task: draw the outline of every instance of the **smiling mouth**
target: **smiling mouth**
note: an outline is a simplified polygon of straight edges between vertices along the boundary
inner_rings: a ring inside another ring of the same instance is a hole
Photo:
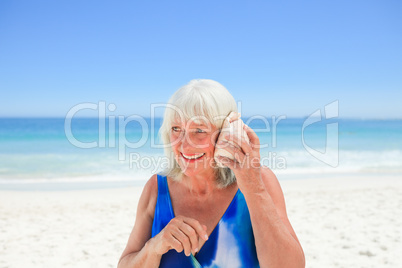
[[[180,153],[184,159],[189,160],[195,160],[199,159],[205,155],[205,153],[203,153],[192,155],[186,155],[182,153]]]

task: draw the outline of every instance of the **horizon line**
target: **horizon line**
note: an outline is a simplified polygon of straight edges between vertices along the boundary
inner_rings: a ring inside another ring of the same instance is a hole
[[[72,117],[60,116],[4,116],[0,115],[0,119],[64,119],[68,118],[85,119],[108,119],[108,116],[104,117],[92,116],[76,116]],[[340,117],[336,117],[328,119],[329,120],[339,119],[358,120],[402,120],[402,117],[370,117],[344,116],[338,116]],[[309,117],[309,115],[305,116],[288,116],[284,115],[287,117],[283,119],[305,119]],[[150,118],[163,119],[163,116],[153,116],[155,117],[132,114],[137,116],[141,116],[145,118]],[[242,118],[248,118],[253,116],[255,115],[250,115],[252,116],[242,116]],[[127,115],[125,115],[119,115],[121,116],[128,117],[133,115],[125,116]],[[270,116],[265,117],[269,119],[273,116],[272,115]],[[118,116],[114,116],[114,118],[118,118]],[[326,117],[324,116],[323,120]],[[276,117],[277,118],[280,116]]]

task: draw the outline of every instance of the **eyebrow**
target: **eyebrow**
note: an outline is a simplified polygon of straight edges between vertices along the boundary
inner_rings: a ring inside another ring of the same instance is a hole
[[[194,123],[196,127],[208,127],[206,124],[202,123]],[[176,122],[172,122],[172,125],[180,125],[181,127],[181,123]]]

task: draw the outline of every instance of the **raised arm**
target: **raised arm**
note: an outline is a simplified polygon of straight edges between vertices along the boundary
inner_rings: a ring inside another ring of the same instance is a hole
[[[281,188],[277,179],[270,169],[260,165],[259,140],[257,135],[252,129],[245,125],[244,128],[250,140],[250,144],[242,137],[230,136],[226,137],[238,145],[233,147],[230,143],[223,143],[216,145],[224,148],[235,156],[235,160],[224,158],[220,159],[222,163],[232,169],[237,179],[237,184],[244,195],[250,214],[257,252],[257,254],[261,267],[268,267],[272,268],[276,267],[299,268],[305,267],[305,262],[303,250],[289,221],[287,216],[284,198]]]
[[[254,234],[258,257],[261,263],[261,267],[305,267],[305,262],[303,250],[287,216],[285,202],[281,187],[276,177],[271,170],[265,167],[261,167],[261,184],[255,187],[251,187],[247,193],[244,193],[249,210]]]

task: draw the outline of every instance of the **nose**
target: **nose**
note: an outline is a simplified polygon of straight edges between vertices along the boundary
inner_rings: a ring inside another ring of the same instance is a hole
[[[185,131],[184,134],[181,139],[180,143],[180,147],[182,151],[187,152],[189,148],[193,148],[194,146],[193,142],[191,140],[190,133],[187,131]]]

